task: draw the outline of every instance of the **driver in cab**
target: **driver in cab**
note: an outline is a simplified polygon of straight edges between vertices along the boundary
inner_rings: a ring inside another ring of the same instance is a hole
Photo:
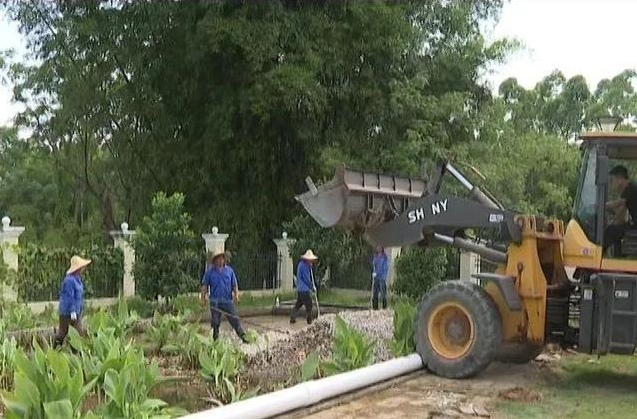
[[[628,229],[637,228],[633,223],[637,218],[637,185],[629,180],[628,170],[625,166],[617,165],[610,171],[611,183],[613,187],[619,194],[619,198],[606,203],[606,209],[614,214],[612,225],[607,226],[604,239],[604,250],[612,246],[614,250],[614,256],[621,256],[621,241]],[[631,218],[628,222],[628,214]]]

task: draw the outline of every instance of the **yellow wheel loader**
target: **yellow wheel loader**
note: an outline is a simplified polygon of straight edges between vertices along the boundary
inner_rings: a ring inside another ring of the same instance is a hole
[[[637,342],[637,221],[622,220],[625,232],[617,245],[607,249],[603,245],[609,222],[606,205],[615,192],[609,186],[609,171],[614,165],[637,166],[637,133],[597,132],[584,134],[580,138],[583,155],[581,173],[572,218],[566,225],[560,220],[519,213],[504,208],[494,196],[475,185],[450,162],[441,162],[425,180],[362,172],[339,168],[332,181],[318,187],[308,178],[309,191],[296,198],[321,226],[363,230],[369,242],[387,247],[415,245],[424,246],[445,245],[476,253],[497,266],[494,273],[479,273],[475,277],[443,281],[429,291],[419,303],[414,324],[417,350],[426,366],[439,376],[461,378],[477,374],[495,360],[526,362],[535,358],[547,341],[576,346],[577,350],[587,353],[633,353]],[[444,194],[440,192],[444,176],[450,176],[466,189],[466,194]]]

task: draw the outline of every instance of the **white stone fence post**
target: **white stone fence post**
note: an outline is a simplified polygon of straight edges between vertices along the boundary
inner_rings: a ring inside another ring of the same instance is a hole
[[[212,233],[206,233],[202,234],[202,238],[204,239],[205,243],[206,252],[212,252],[216,251],[225,252],[225,244],[230,234],[225,234],[219,233],[219,229],[216,226],[212,228]]]
[[[460,254],[459,273],[460,279],[471,282],[476,281],[472,276],[480,272],[480,257],[478,254],[464,251],[460,249]]]
[[[135,295],[135,282],[133,272],[133,268],[135,261],[135,250],[131,242],[131,238],[135,235],[135,230],[129,230],[129,226],[125,221],[121,225],[121,230],[110,231],[110,235],[113,239],[114,247],[120,249],[123,254],[123,288],[122,292],[125,297],[130,297]]]
[[[19,262],[17,248],[20,235],[24,232],[25,228],[17,226],[11,226],[11,219],[7,216],[2,217],[2,230],[0,233],[0,251],[2,254],[3,260],[8,268],[17,272],[19,267]],[[0,284],[1,287],[0,292],[3,298],[9,301],[17,301],[17,291],[5,284]]]
[[[288,237],[287,233],[283,231],[282,238],[274,239],[273,240],[277,247],[278,263],[277,271],[278,289],[285,292],[288,291],[293,291],[294,287],[293,281],[294,275],[294,262],[291,256],[290,248],[293,244],[295,240]]]

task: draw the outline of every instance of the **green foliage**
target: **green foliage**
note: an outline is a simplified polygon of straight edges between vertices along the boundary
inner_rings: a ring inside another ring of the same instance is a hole
[[[394,293],[403,294],[413,299],[419,299],[434,285],[438,282],[445,279],[447,261],[446,256],[446,250],[441,248],[436,248],[424,249],[413,247],[411,248],[406,248],[396,262],[396,271],[397,277],[392,287]]]
[[[145,329],[145,335],[149,342],[156,346],[157,350],[161,350],[166,344],[172,341],[180,325],[185,321],[184,316],[168,314],[161,314],[156,310],[150,325]]]
[[[160,383],[159,367],[155,361],[147,364],[142,354],[138,356],[129,356],[124,367],[118,371],[110,369],[106,372],[103,387],[106,398],[106,404],[101,410],[103,417],[116,418],[168,418],[182,416],[187,412],[175,409],[170,409],[165,402],[159,399],[154,399],[149,397],[151,390]]]
[[[303,382],[308,381],[316,377],[320,370],[320,361],[318,352],[312,352],[306,357],[301,365],[301,381]]]
[[[337,315],[335,321],[335,330],[332,345],[332,358],[322,366],[327,376],[352,370],[370,365],[373,360],[373,352],[375,343],[364,334],[346,323],[341,317]]]
[[[166,297],[173,297],[180,293],[196,291],[199,278],[191,277],[189,268],[191,261],[196,259],[194,239],[194,235],[189,227],[190,217],[184,210],[184,195],[177,193],[170,196],[160,192],[153,198],[151,215],[144,218],[137,230],[133,243],[136,253],[136,259],[134,267],[134,273],[136,280],[136,290],[143,298],[154,299],[159,295]]]
[[[7,333],[8,329],[7,326],[7,322],[4,318],[0,318],[0,390],[7,390],[11,388],[13,384],[14,362],[15,353],[19,350],[15,337],[8,338]]]
[[[416,312],[416,307],[411,301],[398,301],[393,306],[394,313],[393,322],[394,329],[393,334],[393,340],[390,346],[395,355],[400,356],[408,355],[415,352],[416,347],[414,339],[414,319]]]
[[[20,265],[16,281],[16,289],[20,298],[26,301],[57,301],[59,294],[59,289],[63,278],[68,267],[70,258],[77,253],[93,260],[90,266],[83,274],[83,279],[85,290],[85,298],[102,297],[116,297],[121,289],[123,266],[123,256],[121,250],[108,246],[92,246],[82,249],[72,247],[51,249],[30,244],[19,248]]]
[[[147,318],[153,317],[154,313],[157,308],[157,303],[144,299],[136,294],[135,296],[126,298],[126,302],[131,312],[134,312],[138,314],[140,318],[146,319]]]
[[[102,308],[89,315],[86,320],[88,334],[94,336],[105,330],[113,330],[115,335],[119,338],[123,338],[130,335],[139,320],[137,313],[128,308],[127,300],[120,296],[117,304],[114,308],[106,309]]]
[[[308,173],[321,176],[334,158],[378,169],[416,171],[422,157],[470,136],[473,112],[488,94],[478,79],[485,67],[501,58],[507,50],[507,42],[486,43],[479,28],[496,20],[501,1],[361,2],[196,2],[54,3],[41,1],[5,3],[6,14],[17,22],[28,43],[28,60],[12,59],[8,74],[15,85],[15,100],[27,105],[15,123],[30,132],[35,162],[47,162],[41,170],[37,164],[22,165],[0,201],[11,203],[9,213],[32,204],[34,211],[19,211],[28,226],[44,209],[55,227],[55,237],[61,237],[59,225],[72,225],[77,230],[89,224],[104,231],[113,228],[114,219],[138,220],[148,212],[148,201],[156,190],[182,190],[188,195],[187,210],[193,215],[198,232],[216,223],[233,232],[236,247],[246,248],[269,240],[280,220],[291,219],[298,209],[290,198]],[[34,178],[32,191],[42,192],[42,202],[35,202],[30,194],[20,194],[17,185],[24,179]],[[112,34],[125,34],[115,41]]]
[[[19,351],[15,353],[14,360],[15,364],[14,387],[13,392],[0,392],[6,411],[5,415],[8,419],[25,417],[58,419],[67,418],[80,418],[82,403],[86,395],[95,386],[97,379],[86,383],[81,369],[76,367],[77,363],[72,361],[73,355],[64,354],[49,348],[45,353],[34,340],[30,357]]]
[[[206,310],[205,306],[201,304],[201,301],[199,295],[184,294],[180,294],[175,297],[171,302],[173,310],[176,314],[185,316],[196,315],[200,316],[204,314]]]
[[[101,385],[104,381],[107,371],[112,370],[119,371],[126,365],[129,360],[139,356],[142,352],[130,342],[126,343],[121,338],[117,336],[112,328],[101,329],[100,332],[87,341],[83,340],[79,335],[75,329],[69,329],[69,341],[71,346],[78,354],[78,362],[87,379],[96,379]]]
[[[203,378],[211,384],[211,391],[215,396],[219,404],[226,404],[253,396],[259,390],[243,391],[238,387],[236,380],[241,367],[244,361],[244,357],[242,353],[231,345],[222,340],[217,340],[211,345],[202,350],[199,355],[200,373]]]
[[[33,328],[36,324],[36,318],[27,304],[12,302],[4,302],[2,312],[3,318],[10,330],[20,330]]]
[[[328,267],[333,267],[346,269],[364,253],[370,253],[367,245],[362,238],[347,231],[336,229],[322,229],[309,215],[305,214],[296,217],[283,225],[284,230],[296,240],[291,247],[291,253],[293,260],[298,261],[301,255],[308,249],[312,249],[319,258],[315,268],[315,279],[321,278]]]
[[[199,354],[203,351],[207,351],[210,346],[214,345],[212,338],[208,335],[199,334],[200,328],[199,322],[186,325],[180,325],[177,332],[171,336],[169,342],[161,347],[162,353],[177,354],[180,356],[183,365],[187,368],[194,369],[199,366]]]

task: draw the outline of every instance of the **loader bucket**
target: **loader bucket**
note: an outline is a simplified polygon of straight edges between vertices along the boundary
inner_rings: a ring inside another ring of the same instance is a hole
[[[310,191],[295,197],[322,227],[331,227],[336,226],[348,229],[366,229],[376,226],[394,218],[408,207],[410,200],[420,198],[426,191],[426,182],[422,180],[354,171],[341,166],[337,169],[333,179],[317,188],[310,187]]]

